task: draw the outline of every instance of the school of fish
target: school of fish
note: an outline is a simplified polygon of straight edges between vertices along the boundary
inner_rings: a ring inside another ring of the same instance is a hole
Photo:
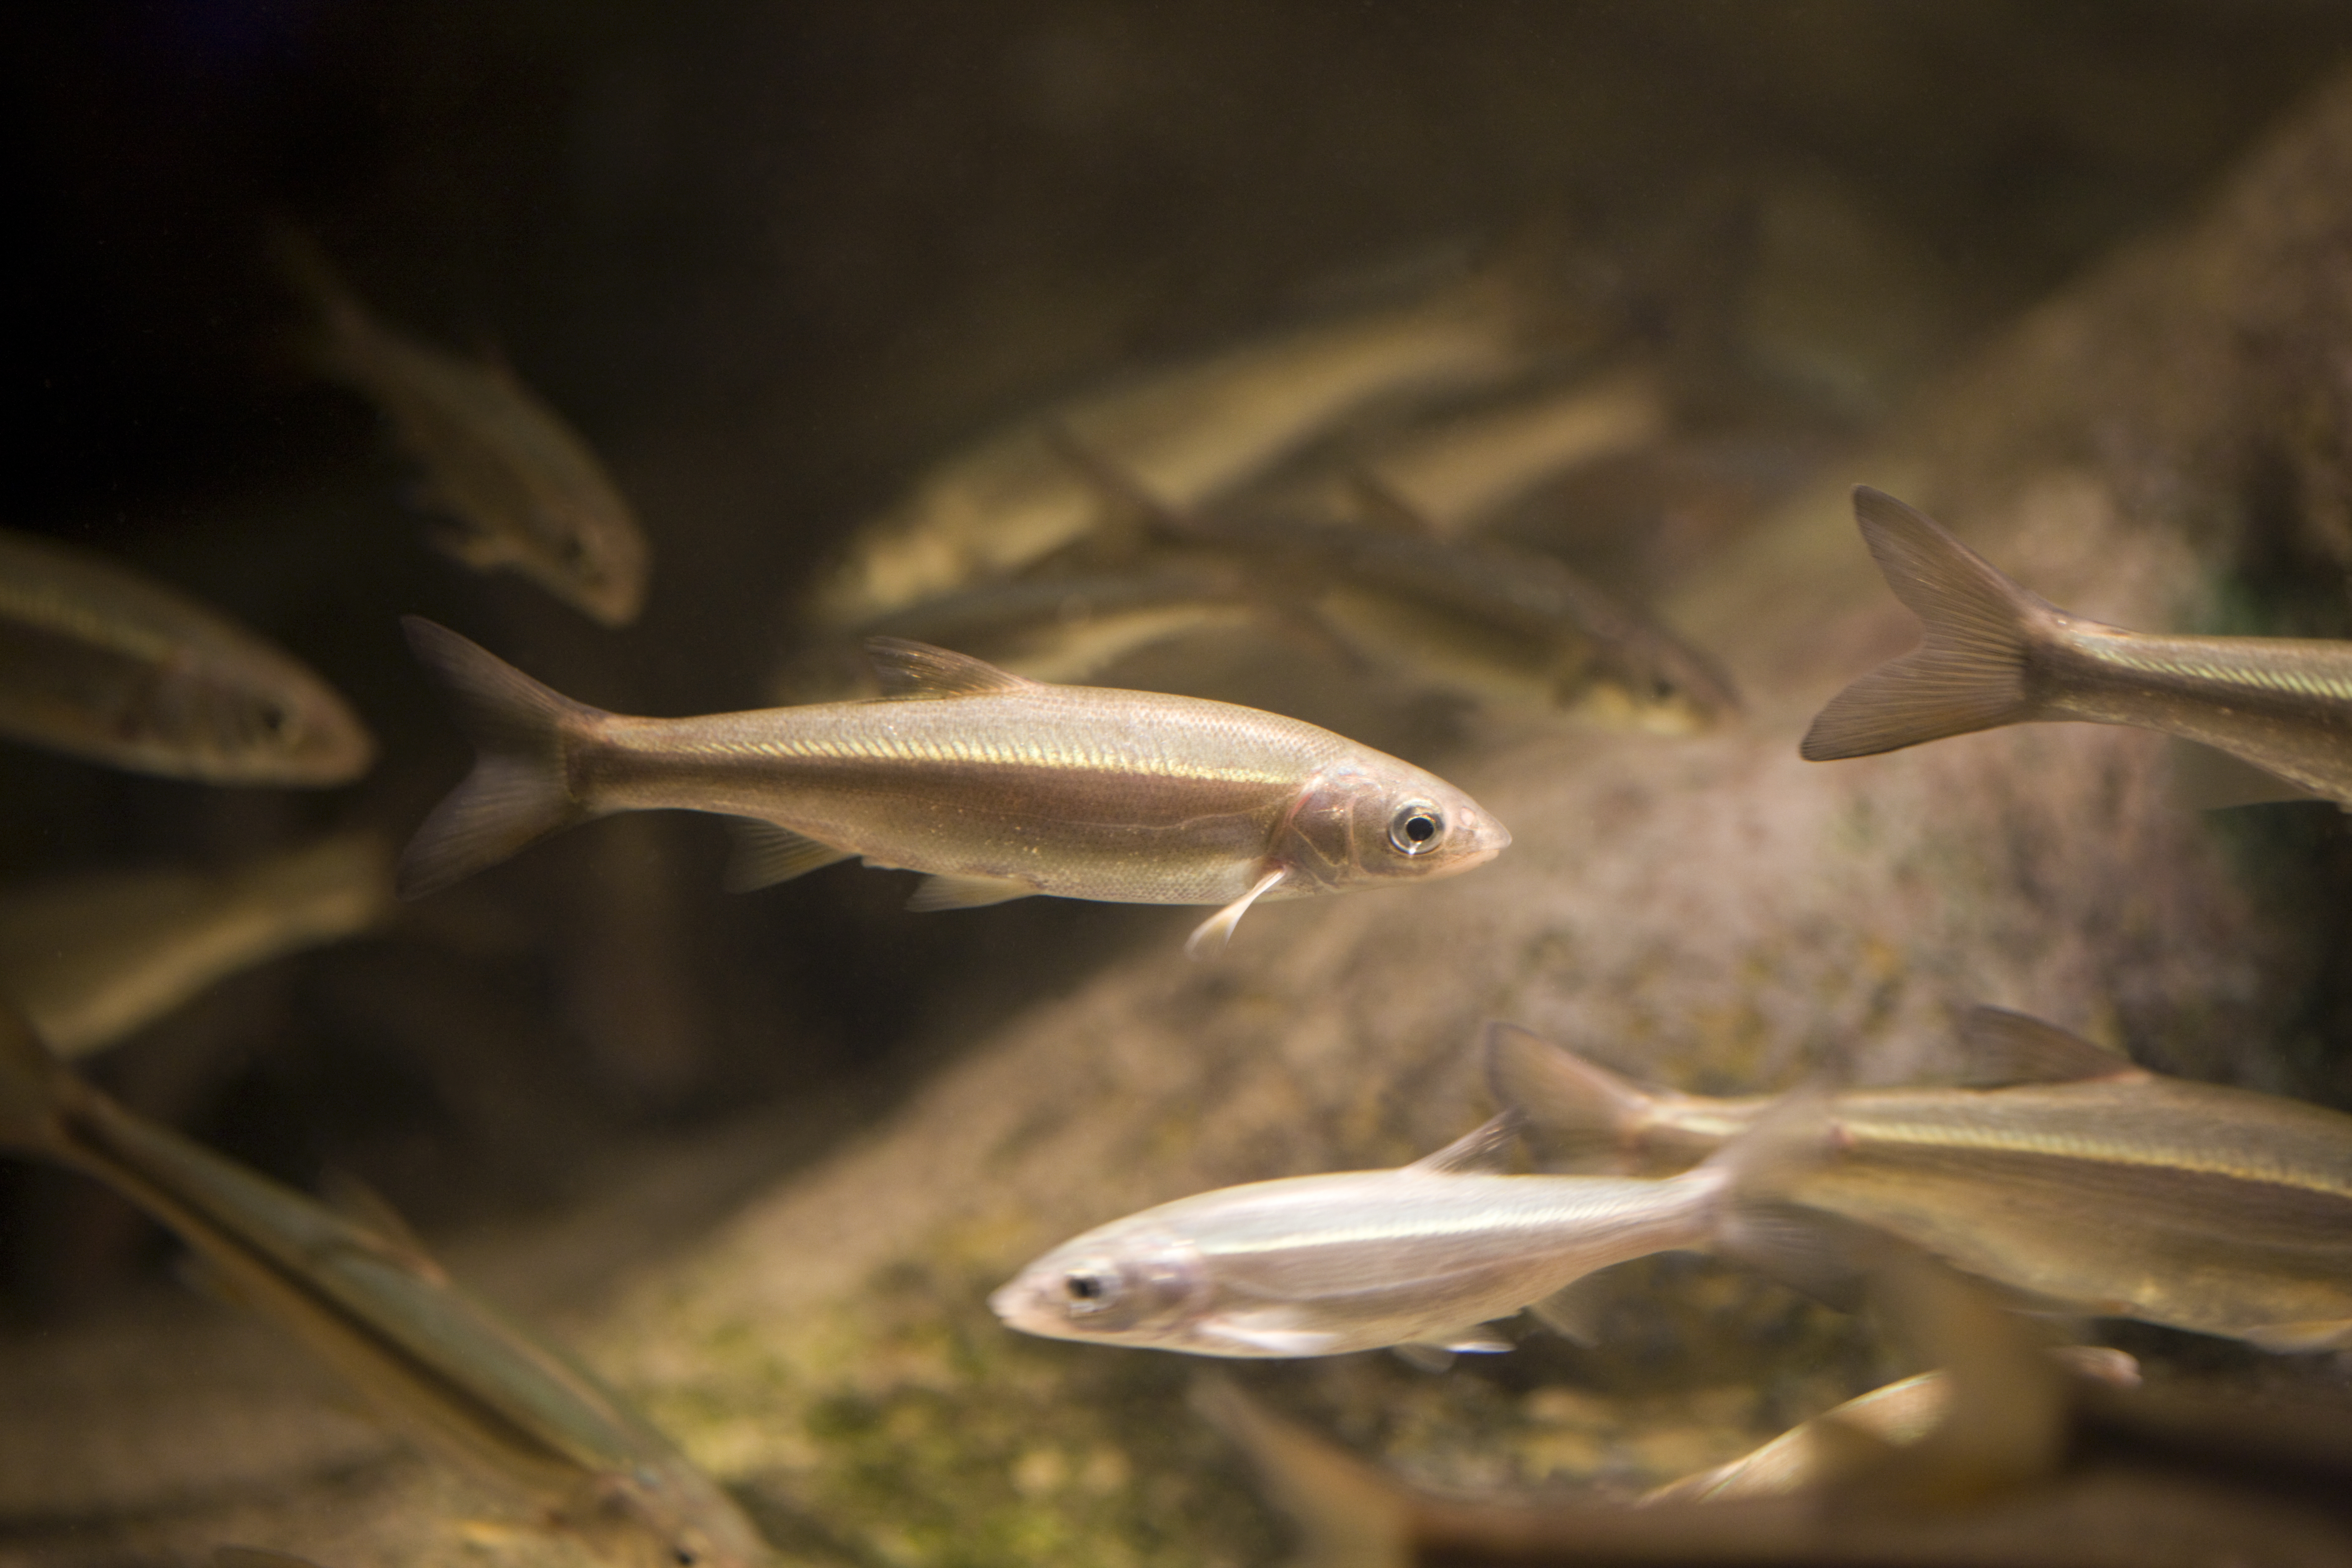
[[[1211,957],[1255,904],[1412,885],[1473,871],[1509,847],[1513,831],[1438,773],[1299,718],[1191,693],[1095,684],[1140,655],[1260,631],[1292,640],[1375,692],[1437,695],[1470,709],[1686,734],[1736,720],[1733,679],[1644,610],[1538,549],[1475,536],[1487,520],[1559,473],[1659,439],[1672,409],[1652,369],[1564,374],[1607,334],[1500,267],[1399,302],[1215,351],[1015,421],[943,459],[848,546],[812,592],[775,708],[669,719],[623,715],[562,695],[456,631],[411,616],[404,633],[477,755],[394,862],[381,825],[321,835],[236,867],[117,867],[0,893],[0,1147],[91,1174],[176,1234],[233,1296],[284,1330],[399,1431],[610,1558],[686,1566],[773,1561],[751,1518],[613,1388],[457,1285],[388,1213],[342,1214],[125,1109],[65,1064],[134,1035],[226,978],[316,945],[355,939],[560,831],[622,812],[697,811],[735,823],[731,889],[770,888],[845,860],[920,874],[912,910],[977,908],[1031,896],[1211,909],[1184,945]],[[2119,1447],[2153,1496],[2165,1465],[2120,1351],[2009,1342],[2014,1312],[2135,1320],[2289,1353],[2352,1348],[2352,1116],[2273,1096],[2167,1078],[2039,1020],[1979,1008],[1961,1026],[1966,1083],[1715,1099],[1644,1087],[1507,1025],[1491,1029],[1484,1060],[1498,1114],[1453,1144],[1400,1169],[1278,1175],[1113,1215],[1023,1268],[987,1303],[1010,1329],[1078,1343],[1252,1360],[1394,1350],[1425,1369],[1514,1347],[1496,1327],[1518,1314],[1589,1342],[1592,1275],[1654,1253],[1705,1250],[1827,1294],[1858,1279],[1945,1325],[1954,1363],[1861,1396],[1746,1458],[1657,1491],[1643,1510],[1444,1503],[1409,1494],[1221,1386],[1203,1399],[1330,1563],[1578,1560],[1559,1544],[1579,1531],[1622,1544],[1612,1562],[1738,1562],[1742,1538],[1858,1562],[1997,1562],[2005,1525],[1938,1558],[1909,1523],[1834,1547],[1787,1500],[1841,1489],[2048,1489],[2085,1533],[2117,1509],[2055,1456],[2085,1430]],[[2074,617],[2018,585],[1920,510],[1860,487],[1854,513],[1890,588],[1923,624],[1919,649],[1853,681],[1812,721],[1801,754],[1830,762],[2024,721],[2083,721],[2162,730],[2352,810],[2352,643],[2132,632]],[[355,708],[291,654],[150,576],[56,541],[0,533],[0,734],[89,763],[214,785],[331,789],[365,774],[376,746]],[[278,262],[311,316],[311,363],[374,403],[454,524],[435,542],[469,568],[514,571],[607,629],[636,620],[651,582],[648,533],[585,438],[506,371],[384,326],[308,237],[278,236]],[[1427,416],[1385,448],[1298,475],[1372,412]],[[1969,1468],[2017,1433],[2036,1434],[2010,1470]],[[1543,1168],[1560,1154],[1627,1162],[1616,1174]],[[266,1549],[222,1546],[218,1563],[280,1561]]]

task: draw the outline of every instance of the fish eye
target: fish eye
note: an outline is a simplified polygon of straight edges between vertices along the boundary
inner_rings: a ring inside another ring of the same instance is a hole
[[[699,1561],[698,1554],[691,1548],[683,1544],[673,1544],[670,1552],[671,1561],[680,1568],[693,1568]]]
[[[1389,828],[1389,838],[1393,847],[1404,856],[1418,856],[1435,848],[1443,839],[1446,827],[1445,820],[1435,807],[1425,803],[1412,803],[1400,809],[1392,819]]]
[[[1073,1317],[1089,1315],[1106,1310],[1115,1304],[1120,1293],[1120,1280],[1115,1272],[1103,1268],[1072,1270],[1064,1277],[1063,1285],[1067,1309]]]

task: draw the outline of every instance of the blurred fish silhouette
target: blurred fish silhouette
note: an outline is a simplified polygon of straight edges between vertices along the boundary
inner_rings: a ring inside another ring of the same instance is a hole
[[[280,270],[312,311],[317,330],[310,349],[319,372],[367,395],[392,423],[401,443],[425,469],[431,494],[456,523],[429,536],[436,547],[476,571],[513,570],[604,626],[624,626],[637,618],[646,589],[651,553],[633,510],[592,448],[566,421],[500,364],[471,362],[407,337],[378,322],[307,237],[280,229],[272,238]]]
[[[228,977],[281,956],[360,934],[389,917],[394,910],[392,850],[381,834],[363,830],[333,836],[222,872],[179,867],[100,872],[0,892],[0,994],[13,995],[50,1048],[68,1059],[100,1051]]]
[[[173,590],[78,549],[0,530],[0,733],[109,766],[218,784],[320,787],[344,784],[368,771],[375,743],[345,700],[315,674],[271,643]]]
[[[614,1560],[672,1568],[733,1568],[768,1561],[765,1546],[731,1501],[619,1396],[579,1365],[459,1288],[403,1231],[352,1219],[131,1112],[56,1061],[13,1007],[0,1003],[0,1145],[92,1174],[177,1234],[233,1295],[281,1327],[362,1393],[386,1420],[430,1451],[524,1498]]]
[[[620,717],[562,698],[452,631],[410,616],[411,647],[451,689],[479,752],[475,770],[422,826],[401,864],[401,895],[419,898],[502,860],[541,837],[615,810],[686,809],[733,815],[752,823],[730,882],[738,888],[766,886],[844,859],[929,873],[912,908],[972,907],[1039,894],[1119,902],[1223,904],[1187,944],[1222,943],[1253,902],[1448,876],[1486,862],[1509,843],[1509,834],[1459,790],[1421,769],[1298,721],[1240,707],[1164,694],[1045,685],[942,649],[878,638],[867,645],[886,698],[675,720]]]
[[[2133,632],[2072,616],[2014,584],[1925,514],[1874,489],[1856,487],[1856,520],[1891,588],[1924,622],[1923,647],[1848,685],[1817,715],[1801,747],[1807,760],[1824,761],[1890,751],[1944,737],[2016,723],[2079,720],[2149,728],[2222,751],[2305,791],[2352,809],[2352,641],[2175,636]]]
[[[2141,1319],[2292,1352],[2352,1344],[2352,1116],[2285,1099],[2162,1077],[2135,1068],[2128,1059],[2036,1020],[1980,1007],[1963,1029],[1982,1087],[1851,1090],[1829,1100],[1826,1156],[1790,1185],[1789,1199],[1886,1232],[2063,1310]],[[1567,1142],[1610,1149],[1671,1167],[1706,1156],[1766,1114],[1772,1099],[1719,1100],[1644,1089],[1523,1031],[1499,1025],[1491,1037],[1489,1068],[1496,1096]]]
[[[1572,341],[1604,331],[1601,311],[1583,320],[1537,280],[1525,257],[1511,256],[1484,272],[1412,301],[1346,315],[1135,377],[990,437],[938,465],[901,504],[859,534],[813,600],[812,618],[834,633],[1018,569],[1084,537],[1101,521],[1101,498],[1087,475],[1071,468],[1050,432],[1064,429],[1126,470],[1163,505],[1188,509],[1244,484],[1366,406],[1498,384]]]

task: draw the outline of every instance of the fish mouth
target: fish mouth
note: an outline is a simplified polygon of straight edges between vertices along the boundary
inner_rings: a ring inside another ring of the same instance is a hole
[[[1024,1275],[1002,1286],[987,1298],[988,1305],[996,1317],[1008,1327],[1033,1333],[1050,1333],[1050,1329],[1042,1325],[1046,1315],[1040,1311],[1039,1290],[1031,1277]]]

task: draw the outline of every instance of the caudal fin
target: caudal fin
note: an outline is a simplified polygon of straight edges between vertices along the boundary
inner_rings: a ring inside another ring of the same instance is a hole
[[[478,757],[470,774],[430,814],[400,860],[397,891],[402,900],[420,899],[498,863],[534,842],[593,816],[571,792],[567,748],[572,739],[607,717],[602,710],[570,700],[451,630],[410,616],[402,620],[413,653],[450,689],[460,722],[476,744]]]
[[[55,1116],[72,1077],[40,1040],[30,1024],[12,1002],[0,1001],[0,1147],[32,1152],[47,1152],[56,1142]]]
[[[2054,608],[2017,585],[1924,513],[1869,486],[1853,491],[1855,518],[1891,589],[1923,622],[1922,647],[1852,682],[1818,713],[1800,747],[1806,760],[1823,761],[1888,752],[1925,742],[2036,719],[2042,712],[2032,691],[2031,656],[2039,625]]]

